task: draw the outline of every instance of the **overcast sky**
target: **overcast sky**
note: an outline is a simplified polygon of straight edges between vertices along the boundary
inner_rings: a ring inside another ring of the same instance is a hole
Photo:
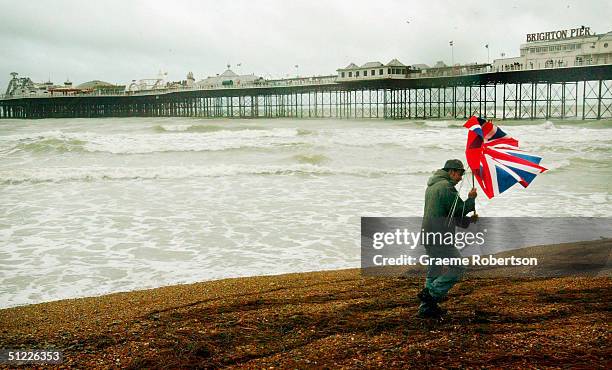
[[[95,79],[124,84],[136,79],[156,77],[160,69],[167,72],[169,80],[181,80],[191,70],[197,80],[223,71],[229,62],[237,73],[253,73],[267,78],[300,75],[326,75],[353,62],[359,65],[369,61],[387,62],[395,57],[405,64],[425,63],[431,65],[440,59],[450,65],[451,55],[450,39],[454,41],[454,59],[456,63],[487,62],[487,50],[484,45],[489,44],[491,61],[503,52],[508,56],[516,56],[528,33],[574,28],[584,25],[599,33],[612,32],[612,1],[565,0],[447,1],[425,0],[413,1],[361,0],[339,1],[252,0],[242,1],[108,1],[0,0],[0,85],[3,93],[13,70],[36,81],[51,80],[59,84],[68,78],[76,84]]]

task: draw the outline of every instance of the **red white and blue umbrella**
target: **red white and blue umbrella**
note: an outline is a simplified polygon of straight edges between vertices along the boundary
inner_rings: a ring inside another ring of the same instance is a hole
[[[510,136],[490,121],[486,121],[480,117],[472,116],[463,126],[469,129],[466,150],[467,162],[484,193],[490,198],[499,195],[517,183],[526,188],[539,173],[546,171],[547,169],[539,165],[542,158],[519,149],[518,141]]]

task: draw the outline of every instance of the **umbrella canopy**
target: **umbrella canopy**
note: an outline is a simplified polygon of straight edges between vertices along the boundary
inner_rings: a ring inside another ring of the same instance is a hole
[[[463,126],[469,129],[466,150],[467,162],[484,193],[491,198],[504,192],[517,183],[526,188],[539,173],[546,171],[547,169],[539,165],[542,158],[519,149],[518,141],[510,136],[490,121],[486,121],[480,117],[472,116]]]

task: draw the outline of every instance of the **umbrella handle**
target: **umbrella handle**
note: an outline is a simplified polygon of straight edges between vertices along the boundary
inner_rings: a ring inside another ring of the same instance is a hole
[[[472,171],[472,188],[475,188],[475,176],[473,170]],[[475,206],[476,203],[474,203],[474,215],[477,216],[477,214]]]
[[[476,187],[475,186],[475,176],[473,170],[472,172],[472,188]]]

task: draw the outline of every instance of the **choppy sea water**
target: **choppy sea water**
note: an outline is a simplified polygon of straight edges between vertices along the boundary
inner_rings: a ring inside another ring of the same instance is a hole
[[[2,120],[0,128],[0,307],[229,277],[359,267],[360,216],[421,216],[426,179],[449,158],[463,158],[466,134],[461,121],[306,120],[206,120],[185,118]],[[527,190],[518,187],[490,201],[479,195],[477,205],[480,216],[612,216],[610,181],[612,177],[612,122],[552,121],[497,122],[509,133],[519,139],[523,149],[542,155],[549,172],[539,176]],[[460,192],[465,196],[470,184],[464,183]]]

